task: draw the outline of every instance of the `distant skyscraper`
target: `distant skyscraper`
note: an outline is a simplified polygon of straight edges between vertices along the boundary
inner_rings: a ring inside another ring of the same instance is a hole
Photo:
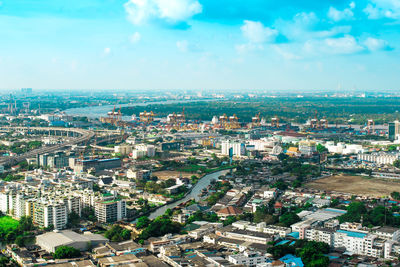
[[[400,133],[400,122],[396,120],[396,121],[389,123],[389,140],[393,141],[397,139]]]
[[[32,94],[32,88],[21,88],[21,92],[24,94],[29,95],[27,94]]]

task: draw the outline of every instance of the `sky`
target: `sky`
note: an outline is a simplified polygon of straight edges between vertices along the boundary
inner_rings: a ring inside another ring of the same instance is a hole
[[[400,90],[400,0],[203,0],[0,0],[0,88],[4,90],[25,87],[41,89],[134,89],[255,90],[291,90],[295,91],[330,90],[343,91],[354,90],[377,91]]]

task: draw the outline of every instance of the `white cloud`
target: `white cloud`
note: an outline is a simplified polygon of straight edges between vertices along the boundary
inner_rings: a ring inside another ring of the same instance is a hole
[[[370,19],[390,18],[391,19],[400,19],[400,1],[398,0],[369,0],[369,4],[367,6],[363,11],[367,14]]]
[[[308,13],[304,12],[303,12],[296,14],[293,19],[293,20],[297,25],[301,24],[303,27],[310,26],[314,25],[319,20],[315,13],[313,12]]]
[[[244,24],[241,28],[242,34],[250,43],[259,44],[276,41],[275,40],[278,35],[278,31],[264,26],[261,22],[245,20]]]
[[[327,52],[329,52],[335,54],[351,54],[359,52],[365,49],[360,45],[359,45],[357,41],[354,37],[350,35],[346,35],[346,36],[339,38],[328,38],[324,40],[324,43],[328,49]]]
[[[274,45],[274,47],[275,51],[285,59],[288,60],[298,60],[302,58],[302,57],[289,51],[287,50],[289,49],[285,49],[277,45]]]
[[[307,13],[304,12],[296,14],[291,20],[285,20],[279,19],[275,22],[275,26],[283,36],[287,37],[288,39],[292,41],[307,40],[313,37],[314,31],[313,29],[319,20],[317,16],[313,12]]]
[[[303,50],[303,54],[307,56],[311,56],[312,57],[325,54],[327,55],[332,54],[338,55],[342,54],[344,55],[349,54],[353,54],[361,52],[366,48],[360,44],[353,36],[349,35],[345,35],[344,37],[334,38],[328,38],[320,40],[309,40],[304,43]]]
[[[202,12],[202,6],[198,0],[130,0],[123,5],[128,15],[128,19],[135,24],[142,24],[150,19],[155,18],[163,19],[169,22],[178,22],[185,21],[189,19],[193,16]]]
[[[186,40],[181,40],[176,42],[176,46],[178,49],[180,51],[184,53],[189,52],[202,52],[201,46],[200,48],[199,45],[195,43],[191,43]]]
[[[349,5],[351,9],[354,9],[356,6],[355,2],[351,2]]]
[[[111,48],[107,47],[105,48],[104,49],[104,54],[107,54],[105,55],[110,54],[111,50]]]
[[[263,50],[264,48],[265,47],[261,44],[248,43],[246,44],[239,44],[235,46],[236,51],[239,53],[243,54],[249,51],[259,50]]]
[[[368,48],[368,50],[372,51],[376,51],[388,49],[390,48],[388,42],[384,40],[380,39],[377,39],[375,38],[370,37],[366,39],[363,44]]]
[[[341,34],[347,34],[351,31],[352,27],[350,26],[337,26],[327,30],[317,31],[316,31],[311,34],[317,38],[325,38],[335,36]]]
[[[130,40],[130,42],[134,44],[140,41],[141,39],[141,34],[139,32],[135,32],[135,33],[131,35]]]
[[[178,41],[177,40],[176,45],[178,49],[178,50],[185,53],[189,51],[188,50],[189,44],[187,40],[181,40],[183,41]]]
[[[349,8],[347,8],[341,11],[333,7],[330,7],[328,13],[328,17],[334,21],[349,20],[353,18],[354,16],[354,15],[353,11]]]

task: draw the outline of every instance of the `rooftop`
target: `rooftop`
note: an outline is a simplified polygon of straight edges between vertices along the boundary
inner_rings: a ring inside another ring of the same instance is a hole
[[[368,235],[365,233],[356,232],[343,230],[338,230],[335,232],[346,234],[348,236],[358,238],[363,238]]]

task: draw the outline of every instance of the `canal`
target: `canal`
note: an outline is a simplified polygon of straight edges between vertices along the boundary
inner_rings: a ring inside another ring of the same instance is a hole
[[[150,213],[149,218],[152,219],[164,214],[167,209],[172,209],[179,205],[180,204],[188,201],[194,198],[197,202],[200,199],[199,194],[201,193],[202,189],[206,188],[210,184],[212,180],[216,180],[222,175],[228,174],[227,173],[231,170],[223,170],[206,175],[199,180],[197,184],[193,187],[191,191],[187,196],[182,199],[177,201],[161,207]]]

